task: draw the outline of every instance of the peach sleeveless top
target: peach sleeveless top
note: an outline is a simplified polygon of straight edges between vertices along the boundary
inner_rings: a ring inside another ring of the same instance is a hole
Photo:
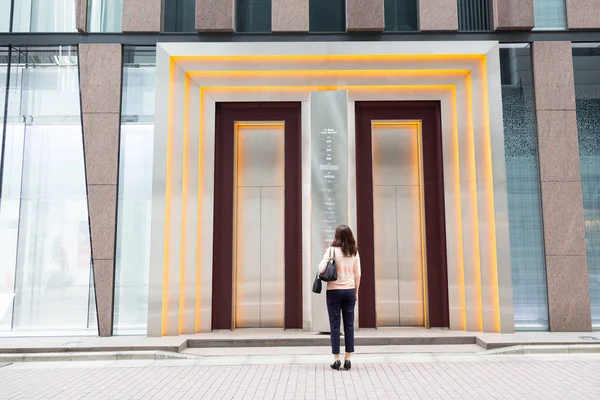
[[[356,289],[356,284],[360,282],[361,273],[360,258],[358,252],[356,256],[346,257],[344,256],[340,247],[333,247],[334,251],[338,277],[336,281],[331,282],[327,282],[327,290],[352,289]],[[329,247],[325,252],[322,260],[319,265],[319,272],[322,273],[324,271],[329,259],[330,249]]]

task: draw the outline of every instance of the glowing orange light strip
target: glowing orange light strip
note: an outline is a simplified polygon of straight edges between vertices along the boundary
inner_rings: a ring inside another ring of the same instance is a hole
[[[460,177],[459,133],[458,120],[457,95],[456,87],[452,88],[452,116],[453,120],[452,124],[453,128],[453,145],[455,161],[454,166],[455,181],[457,185],[455,188],[455,196],[457,197],[456,208],[455,212],[458,220],[457,227],[458,247],[458,257],[459,255],[458,269],[460,292],[460,302],[462,313],[461,329],[466,331],[467,325],[465,284],[464,265],[464,251],[463,240],[462,207]]]
[[[276,61],[349,61],[372,60],[423,60],[427,61],[432,60],[478,60],[486,56],[483,54],[376,54],[354,55],[349,54],[347,55],[228,55],[212,55],[214,56],[205,55],[201,56],[197,55],[183,55],[171,56],[171,59],[177,61],[201,61],[205,62],[214,61],[223,61],[225,62],[234,61],[238,62],[243,61],[271,62]]]
[[[275,76],[280,77],[287,77],[291,76],[296,77],[300,76],[315,77],[357,76],[405,76],[409,77],[418,76],[466,76],[470,70],[460,69],[442,69],[438,70],[434,69],[404,70],[393,69],[385,70],[364,70],[235,70],[231,71],[207,70],[200,70],[188,71],[187,74],[193,77],[248,77],[250,76],[258,78]]]
[[[170,216],[171,188],[172,184],[171,180],[173,151],[172,147],[173,127],[172,129],[173,115],[174,87],[173,83],[175,74],[174,62],[171,58],[170,67],[170,81],[168,111],[168,118],[167,149],[166,172],[166,180],[165,184],[166,188],[165,199],[165,223],[163,273],[162,302],[161,329],[161,335],[164,336],[166,332],[167,318],[168,295],[169,273],[169,260],[170,238]]]
[[[181,211],[182,215],[181,230],[180,266],[179,295],[179,319],[178,334],[184,333],[185,313],[185,270],[186,230],[186,212],[187,194],[188,164],[188,125],[189,91],[190,78],[186,75],[184,79],[184,108],[183,143],[183,155],[182,160],[183,164],[182,177],[182,196]]]
[[[196,265],[195,300],[195,331],[197,334],[200,330],[200,310],[201,302],[200,298],[201,278],[201,252],[202,234],[201,223],[202,219],[203,185],[203,166],[204,136],[204,90],[200,87],[199,98],[199,117],[198,162],[198,190],[197,213],[197,229],[196,252]]]
[[[423,165],[422,142],[422,125],[420,120],[417,125],[418,172],[419,178],[419,192],[420,202],[419,200],[421,242],[422,250],[421,254],[423,291],[424,323],[426,327],[429,327],[428,308],[428,282],[427,271],[426,252],[425,221],[424,198],[424,186]]]
[[[480,256],[481,256],[479,233],[479,217],[477,195],[476,162],[474,122],[473,115],[472,82],[471,74],[467,74],[467,98],[469,118],[469,133],[467,136],[469,140],[467,145],[468,157],[468,164],[467,169],[469,174],[472,187],[469,194],[472,199],[474,217],[473,220],[473,234],[474,258],[475,268],[474,273],[477,302],[477,330],[483,331],[482,310],[481,266]]]
[[[278,85],[272,86],[261,85],[253,86],[204,86],[204,90],[217,91],[288,91],[324,90],[390,90],[394,91],[403,90],[429,91],[450,90],[456,86],[448,84],[444,84],[442,85],[359,85],[353,86],[349,85],[317,86],[319,85],[291,86],[282,86]]]
[[[225,91],[234,90],[239,91],[272,90],[291,90],[296,91],[300,90],[313,89],[330,90],[330,86],[231,86],[227,87],[220,86],[216,87],[200,87],[200,98],[199,157],[203,154],[203,147],[204,94],[208,91]],[[202,164],[200,159],[199,159],[198,188],[199,199],[198,204],[197,240],[196,259],[196,275],[195,328],[196,332],[200,331],[200,300],[201,292],[201,239],[202,231],[201,227],[202,217],[201,211],[202,181]],[[423,91],[444,89],[451,90],[456,87],[452,85],[404,85],[400,86],[378,85],[361,85],[357,86],[340,86],[340,88],[344,88],[356,90],[370,90],[374,89],[383,90],[425,90]],[[171,118],[170,118],[168,134],[170,141],[172,136]],[[166,317],[163,306],[163,328],[165,325]],[[165,271],[168,271],[168,265],[165,257]],[[165,304],[166,298],[163,290],[163,304]],[[167,175],[168,184],[170,185],[170,175]],[[170,114],[172,111],[172,106],[170,101]],[[170,216],[166,216],[167,222]],[[187,112],[184,117],[187,119]],[[170,80],[173,81],[173,75]],[[171,91],[173,86],[171,83]]]
[[[344,85],[342,86],[328,85],[326,86],[307,86],[303,87],[293,86],[260,86],[250,87],[246,86],[242,87],[214,87],[209,89],[214,90],[232,90],[230,89],[252,91],[262,88],[263,89],[267,88],[279,90],[304,90],[308,87],[316,90],[349,89],[358,90],[363,89],[398,90],[399,86],[379,85],[374,85],[350,86]],[[455,89],[454,85],[404,85],[400,88],[407,89],[430,90],[449,89]],[[198,314],[199,308],[199,274],[197,274],[197,284],[196,290],[197,294],[196,298],[197,320],[197,325],[199,325],[199,318]],[[474,55],[471,57],[465,57],[461,56],[451,59],[479,59],[483,57],[479,55]],[[199,272],[200,265],[199,255],[197,255],[197,272]],[[166,298],[165,288],[163,286],[163,303],[165,302]],[[200,243],[200,235],[201,229],[198,229],[198,243]],[[163,312],[163,326],[166,318]],[[396,59],[397,57],[384,57],[391,59]],[[169,137],[171,133],[171,128],[169,125]],[[260,59],[264,61],[264,56]],[[170,109],[172,106],[170,102]],[[173,57],[171,61],[173,63]]]

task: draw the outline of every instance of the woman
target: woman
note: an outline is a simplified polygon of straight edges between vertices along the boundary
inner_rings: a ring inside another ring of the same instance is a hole
[[[340,354],[340,311],[343,317],[346,355],[345,353],[344,368],[347,370],[351,368],[350,356],[354,351],[354,311],[358,294],[361,274],[360,261],[355,239],[350,228],[345,225],[341,225],[336,228],[334,240],[331,245],[335,255],[337,274],[337,280],[327,283],[326,297],[329,316],[332,352],[334,356],[334,361],[330,368],[337,370],[341,368]],[[322,273],[326,268],[330,254],[330,248],[325,253],[319,267],[319,272]]]

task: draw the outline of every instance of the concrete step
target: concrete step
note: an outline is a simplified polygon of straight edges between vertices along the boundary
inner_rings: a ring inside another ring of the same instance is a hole
[[[330,346],[330,339],[328,335],[316,335],[302,335],[298,337],[267,337],[227,337],[219,338],[215,337],[207,338],[192,338],[187,340],[187,348],[220,348],[241,347],[248,348],[271,347],[295,347],[318,346]],[[381,336],[367,335],[363,336],[357,335],[355,338],[355,345],[360,346],[416,346],[439,345],[477,345],[477,337],[474,335],[456,335],[450,336],[446,335],[432,336]],[[341,341],[344,345],[344,339],[342,335]]]
[[[240,347],[210,348],[189,348],[182,351],[182,354],[193,355],[207,357],[232,356],[269,356],[274,354],[283,356],[292,355],[330,355],[330,346],[304,346],[302,347],[278,347],[274,349],[270,347]],[[361,346],[356,348],[357,354],[424,354],[470,354],[484,351],[480,346],[473,344],[460,344],[456,345],[397,345]]]

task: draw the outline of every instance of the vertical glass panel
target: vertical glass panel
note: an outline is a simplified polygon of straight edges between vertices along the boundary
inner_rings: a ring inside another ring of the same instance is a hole
[[[506,167],[511,255],[515,324],[517,330],[548,330],[548,313],[545,256],[541,202],[541,191],[534,97],[531,51],[529,48],[504,48],[500,49]]]
[[[145,333],[147,326],[147,313],[150,243],[152,184],[155,86],[155,47],[125,47],[124,52],[121,138],[120,153],[118,209],[116,255],[114,334]]]
[[[458,0],[459,31],[490,31],[490,17],[491,17],[489,5],[489,0]]]
[[[76,23],[75,0],[14,0],[14,9],[13,32],[76,32]]]
[[[3,140],[4,124],[5,119],[4,118],[5,110],[4,112],[7,89],[8,65],[8,54],[9,56],[8,48],[4,47],[0,47],[0,175],[1,173],[1,168],[2,152],[1,152]]]
[[[76,48],[70,47],[13,49],[11,64],[2,198],[0,234],[6,241],[0,268],[4,290],[12,283],[14,299],[8,312],[9,316],[0,322],[0,331],[71,332],[97,334],[95,307],[91,307],[93,300],[89,227],[79,95],[78,61]]]
[[[9,32],[10,30],[10,16],[11,4],[11,0],[0,0],[0,32]]]
[[[8,314],[11,307],[14,294],[14,250],[16,246],[13,242],[16,230],[13,221],[6,217],[9,213],[5,211],[5,192],[0,186],[0,329],[2,329],[2,321],[11,317]],[[0,183],[4,187],[8,186],[2,184],[3,159],[5,158],[3,150],[5,122],[5,102],[7,90],[7,82],[9,63],[9,50],[5,47],[0,47]]]
[[[123,0],[88,0],[88,32],[121,32],[122,14]]]
[[[534,4],[535,30],[565,30],[567,27],[566,12],[566,4],[565,0],[534,0]]]
[[[573,48],[573,57],[576,100],[576,108],[579,140],[580,162],[587,250],[587,258],[589,273],[590,295],[592,318],[592,324],[595,329],[600,329],[600,49],[599,44],[594,44],[595,48]]]
[[[329,32],[346,32],[346,4],[345,0],[329,0],[325,1],[321,0],[309,0],[309,32],[320,32],[324,33]]]
[[[384,4],[385,26],[384,31],[389,32],[412,31],[418,31],[418,6],[416,0],[385,0]]]
[[[271,32],[271,22],[272,18],[271,9],[272,0],[237,0],[236,3],[237,32],[247,32],[260,33]]]
[[[195,6],[196,0],[169,0],[163,2],[164,6],[163,19],[165,32],[195,32],[195,12],[196,8]]]

